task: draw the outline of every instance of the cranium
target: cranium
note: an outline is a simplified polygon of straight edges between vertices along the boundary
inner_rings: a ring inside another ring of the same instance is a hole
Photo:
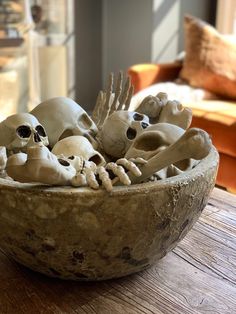
[[[146,160],[148,160],[160,152],[164,150],[169,146],[173,144],[184,134],[185,130],[181,128],[176,125],[167,123],[159,123],[150,126],[136,138],[127,152],[125,156],[127,159],[140,157]],[[185,171],[193,167],[195,163],[192,159],[185,159],[178,162],[173,166],[163,170],[159,177],[164,178],[173,175],[179,171]]]
[[[127,159],[140,157],[146,160],[148,160],[159,152],[167,148],[167,147],[175,142],[184,134],[185,130],[175,125],[166,123],[158,123],[150,126],[135,139],[131,145],[125,156]]]
[[[138,177],[134,177],[132,174],[128,173],[130,179],[133,184],[142,182],[151,176],[155,173],[173,164],[176,164],[183,160],[200,160],[206,157],[209,153],[212,148],[212,143],[210,138],[208,134],[203,130],[195,128],[191,128],[184,132],[184,134],[175,142],[171,145],[169,145],[166,149],[159,152],[148,160],[148,162],[140,167],[142,175]]]
[[[45,131],[44,127],[40,124],[36,117],[28,113],[21,113],[19,114],[15,114],[9,117],[0,123],[0,145],[6,147],[7,149],[15,152],[20,151],[25,151],[26,147],[32,146],[36,143],[41,143],[46,146],[48,145],[48,138]]]
[[[92,144],[84,137],[82,136],[71,136],[66,138],[65,138],[56,143],[51,152],[58,156],[62,156],[66,157],[70,159],[72,164],[74,159],[76,163],[76,157],[81,157],[85,160],[89,161],[93,161],[97,166],[101,166],[105,164],[105,160],[101,154],[93,148]]]
[[[145,129],[149,126],[149,119],[146,115],[135,112],[123,111],[116,111],[108,117],[102,127],[100,135],[102,146],[105,152],[109,155],[113,157],[119,158],[123,157],[129,148],[135,138]]]
[[[56,97],[43,102],[33,109],[31,113],[43,124],[45,128],[49,138],[50,147],[52,147],[61,139],[74,135],[79,135],[84,136],[92,143],[95,149],[97,144],[95,140],[95,137],[97,133],[97,128],[95,124],[82,107],[72,100],[72,99],[64,97]]]
[[[174,124],[186,130],[190,127],[192,119],[192,110],[189,108],[184,108],[182,104],[179,102],[174,100],[172,101],[168,101],[162,109],[158,120],[159,123],[165,123],[163,122]]]

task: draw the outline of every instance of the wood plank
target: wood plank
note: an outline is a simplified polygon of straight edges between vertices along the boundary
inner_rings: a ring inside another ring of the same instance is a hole
[[[209,202],[197,223],[176,249],[149,269],[138,274],[115,280],[100,282],[72,282],[53,279],[31,271],[10,260],[4,253],[0,251],[0,314],[24,314],[28,313],[41,314],[83,313],[114,314],[143,314],[160,313],[177,314],[194,313],[231,314],[235,313],[236,305],[236,197],[226,192],[215,189]]]

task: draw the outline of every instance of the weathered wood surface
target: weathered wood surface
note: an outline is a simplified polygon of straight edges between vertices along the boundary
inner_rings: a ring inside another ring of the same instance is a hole
[[[170,314],[185,313],[231,314],[236,313],[236,196],[220,190],[214,189],[211,198],[199,221],[176,249],[147,271],[121,279],[94,283],[88,283],[70,282],[52,279],[33,272],[8,259],[2,251],[0,254],[0,313],[19,314],[35,314],[90,313],[113,314],[166,313]]]

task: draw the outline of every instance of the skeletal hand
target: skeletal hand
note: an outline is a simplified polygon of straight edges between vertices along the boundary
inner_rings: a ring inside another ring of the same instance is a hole
[[[97,167],[93,162],[86,162],[82,171],[79,173],[72,179],[71,184],[74,186],[88,186],[94,189],[98,189],[102,185],[107,191],[111,191],[115,182],[120,181],[124,185],[130,185],[131,182],[127,173],[129,171],[132,175],[136,177],[141,176],[141,173],[139,169],[136,164],[144,164],[147,162],[141,158],[136,159],[131,161],[124,158],[120,158],[115,163],[113,162],[108,163],[106,166],[101,166]]]
[[[115,90],[114,89],[114,75],[112,72],[110,75],[108,85],[106,91],[100,91],[98,95],[94,110],[93,109],[92,117],[100,130],[106,118],[110,115],[115,111],[120,110],[128,110],[133,93],[133,87],[131,84],[130,79],[128,76],[123,88],[123,73],[119,71],[119,74],[116,85]]]

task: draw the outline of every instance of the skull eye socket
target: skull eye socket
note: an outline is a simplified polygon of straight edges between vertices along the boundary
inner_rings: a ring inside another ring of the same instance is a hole
[[[24,126],[19,126],[16,130],[17,135],[21,138],[29,138],[31,135],[31,130],[29,126],[26,126],[22,125]]]
[[[128,128],[127,132],[126,133],[128,139],[131,140],[135,139],[136,135],[137,135],[137,131],[136,130],[132,128]]]
[[[141,121],[145,118],[144,117],[143,115],[139,113],[135,113],[133,116],[133,119],[136,121]]]
[[[65,160],[59,158],[58,161],[61,165],[66,167],[70,166],[70,163]]]
[[[81,128],[85,129],[89,129],[91,128],[93,123],[89,116],[85,113],[81,115],[78,120],[78,124]]]
[[[37,127],[35,128],[38,134],[39,135],[43,137],[46,137],[46,133],[44,129],[41,125],[37,125],[39,126],[35,126]]]
[[[69,156],[68,159],[73,160],[75,159],[75,156],[71,155],[73,156]]]

